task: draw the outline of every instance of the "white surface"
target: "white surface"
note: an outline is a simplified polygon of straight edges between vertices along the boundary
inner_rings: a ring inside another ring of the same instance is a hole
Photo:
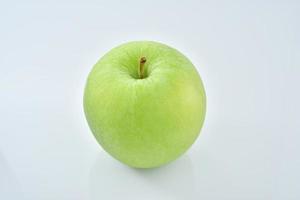
[[[164,200],[202,199],[209,200],[265,200],[300,199],[300,163],[299,158],[300,146],[300,105],[300,23],[300,3],[289,1],[262,3],[258,1],[227,1],[211,2],[185,1],[178,3],[174,1],[139,1],[68,2],[20,1],[20,3],[1,3],[0,60],[0,199],[57,200],[97,199]],[[91,134],[84,117],[82,105],[82,97],[85,80],[94,63],[109,49],[126,41],[143,39],[160,41],[175,47],[189,57],[197,67],[205,83],[208,100],[207,118],[200,137],[188,152],[178,160],[162,168],[150,170],[133,170],[114,160],[100,148]]]

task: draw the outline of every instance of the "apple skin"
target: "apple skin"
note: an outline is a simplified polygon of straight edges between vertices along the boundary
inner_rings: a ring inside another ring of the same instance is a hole
[[[150,168],[160,166],[174,160],[184,153],[193,143],[199,134],[204,121],[206,109],[206,94],[200,76],[191,62],[182,54],[173,48],[157,42],[149,41],[134,41],[116,47],[103,56],[94,66],[88,77],[84,94],[84,111],[90,128],[98,142],[108,153],[118,160],[132,167],[139,168]],[[145,57],[144,71],[145,77],[141,80],[139,67],[141,57]]]

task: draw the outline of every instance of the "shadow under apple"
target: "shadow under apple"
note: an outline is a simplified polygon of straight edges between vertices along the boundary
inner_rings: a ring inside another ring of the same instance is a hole
[[[186,155],[184,155],[177,160],[169,164],[159,168],[149,169],[136,169],[125,166],[116,161],[112,160],[108,155],[100,154],[90,172],[90,195],[91,199],[128,199],[132,200],[137,199],[175,200],[192,199],[196,192],[193,166],[190,158]]]

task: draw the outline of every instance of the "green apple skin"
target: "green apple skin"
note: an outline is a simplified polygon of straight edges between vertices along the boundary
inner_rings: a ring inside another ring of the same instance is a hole
[[[88,77],[84,94],[84,109],[87,121],[98,143],[111,155],[118,160],[132,167],[139,168],[151,168],[160,166],[174,160],[184,153],[193,143],[199,134],[204,121],[206,109],[206,96],[202,81],[197,71],[191,62],[182,54],[173,48],[157,42],[149,41],[134,41],[119,46],[111,50],[96,63]],[[143,56],[147,59],[144,65],[144,78],[141,80],[140,60]]]

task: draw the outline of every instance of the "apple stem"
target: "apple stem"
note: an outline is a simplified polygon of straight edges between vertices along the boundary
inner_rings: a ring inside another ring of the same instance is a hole
[[[144,65],[146,62],[146,58],[145,57],[141,57],[140,62],[139,69],[140,75],[140,79],[143,79],[144,77]]]

